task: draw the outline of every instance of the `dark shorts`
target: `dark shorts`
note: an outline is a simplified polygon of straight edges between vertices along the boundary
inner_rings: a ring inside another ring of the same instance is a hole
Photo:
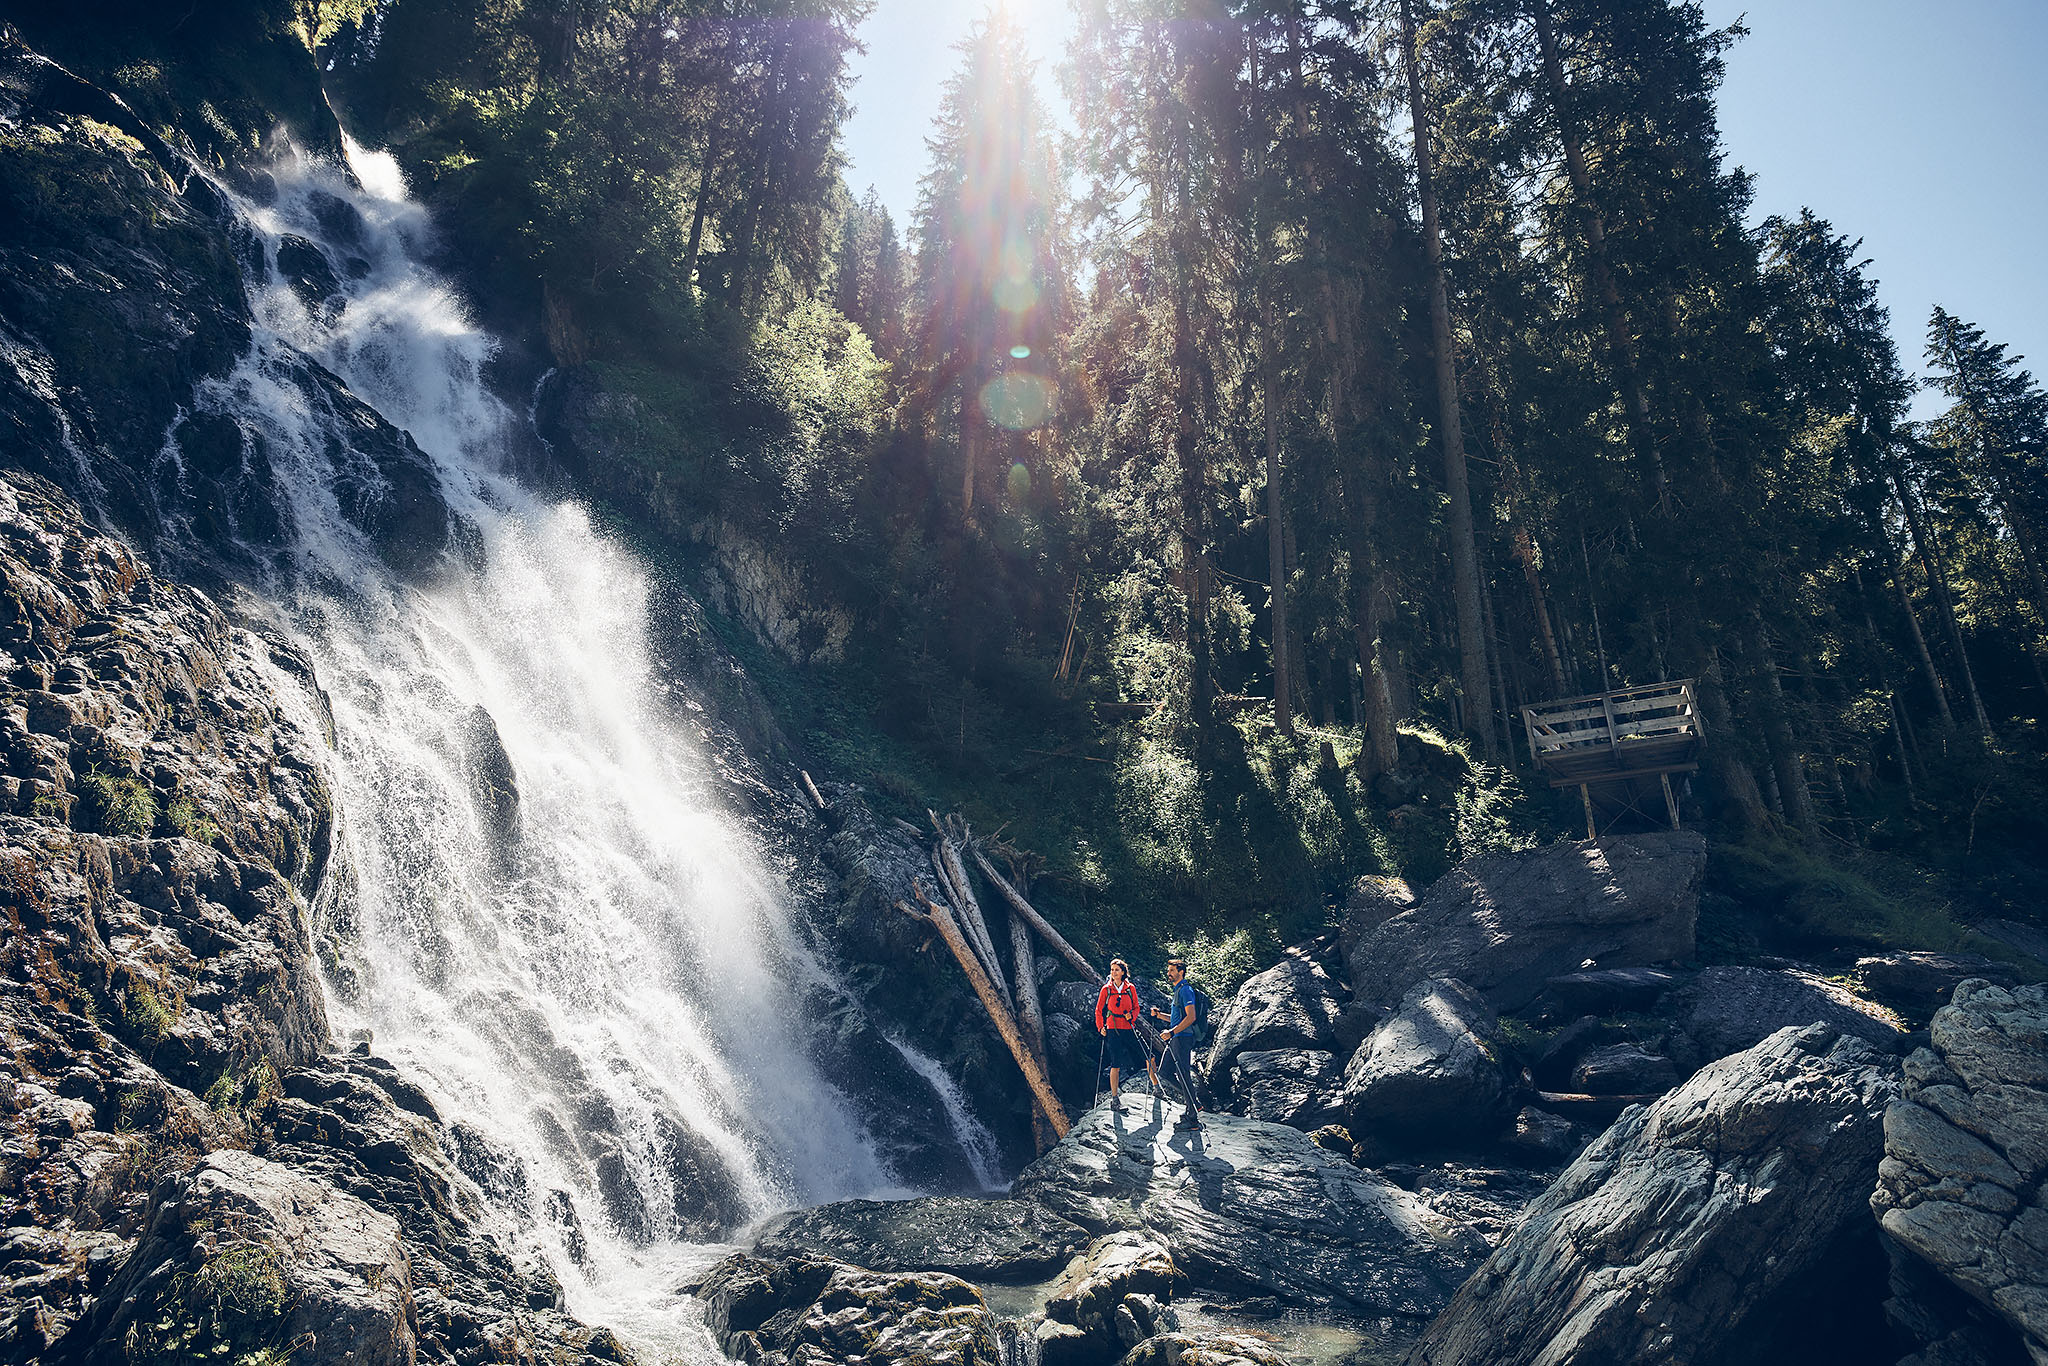
[[[1134,1030],[1112,1028],[1107,1031],[1104,1051],[1106,1066],[1123,1071],[1142,1071],[1146,1064],[1146,1054]]]

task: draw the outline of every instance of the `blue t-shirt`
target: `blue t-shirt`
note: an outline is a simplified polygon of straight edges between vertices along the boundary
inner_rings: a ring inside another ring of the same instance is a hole
[[[1175,989],[1169,1028],[1177,1028],[1189,1018],[1189,1012],[1195,1009],[1196,1003],[1194,991],[1190,982],[1184,978]],[[1192,1025],[1183,1031],[1175,1037],[1192,1043],[1191,1033]]]

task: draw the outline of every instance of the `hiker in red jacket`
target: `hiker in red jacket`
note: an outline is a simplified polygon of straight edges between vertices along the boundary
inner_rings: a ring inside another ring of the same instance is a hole
[[[1159,1092],[1158,1077],[1151,1058],[1140,1043],[1134,1031],[1142,1006],[1137,990],[1129,980],[1128,965],[1119,958],[1111,961],[1108,979],[1099,992],[1095,1015],[1096,1026],[1104,1041],[1104,1051],[1108,1064],[1113,1109],[1122,1112],[1119,1091],[1122,1071],[1143,1065],[1151,1078],[1154,1094]]]

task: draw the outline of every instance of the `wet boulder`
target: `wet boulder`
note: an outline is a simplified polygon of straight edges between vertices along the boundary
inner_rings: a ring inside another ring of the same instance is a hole
[[[932,1270],[977,1280],[1030,1281],[1058,1272],[1087,1242],[1086,1231],[1035,1203],[1021,1200],[940,1196],[898,1201],[844,1201],[777,1216],[764,1225],[754,1245],[757,1257],[782,1259],[800,1255],[822,1257],[885,1272]]]
[[[493,717],[482,705],[473,706],[457,720],[456,727],[463,769],[477,814],[494,853],[502,859],[517,839],[519,831],[520,798],[516,774]]]
[[[973,1284],[938,1272],[884,1273],[812,1258],[777,1262],[736,1255],[716,1264],[703,1278],[683,1288],[703,1300],[706,1325],[725,1353],[752,1366],[782,1366],[829,1362],[863,1366],[912,1361],[938,1366],[1002,1366],[991,1313]]]
[[[1660,1010],[1677,1027],[1670,1040],[1671,1056],[1682,1070],[1692,1070],[1712,1060],[1747,1049],[1781,1029],[1818,1023],[1886,1049],[1896,1048],[1904,1036],[1897,1016],[1817,974],[1803,969],[1720,966],[1707,968],[1667,996]]]
[[[1160,1118],[1137,1125],[1103,1106],[1079,1119],[1065,1140],[1019,1175],[1012,1195],[1032,1200],[1098,1234],[1124,1230],[1147,1234],[1165,1245],[1175,1266],[1196,1286],[1351,1314],[1422,1319],[1435,1312],[1487,1250],[1484,1241],[1390,1182],[1322,1149],[1299,1129],[1226,1115],[1205,1114],[1199,1135],[1174,1131]]]
[[[2048,1174],[2048,987],[2036,985],[2010,989],[1974,980],[1956,986],[1951,1003],[1933,1016],[1930,1048],[1917,1050],[1906,1062],[1904,1093],[1885,1116],[1883,1160],[1872,1204],[1895,1255],[1962,1292],[2036,1362],[2048,1360],[2048,1199],[2042,1185]],[[1934,1295],[1909,1295],[1920,1311],[1904,1317],[1936,1326],[1916,1333],[1925,1343],[1968,1327],[1966,1315],[1942,1312]]]
[[[1855,1036],[1817,1025],[1780,1031],[1748,1051],[1715,1062],[1656,1103],[1632,1110],[1583,1152],[1528,1209],[1510,1237],[1463,1286],[1408,1359],[1417,1366],[1588,1366],[1645,1362],[1693,1363],[1777,1359],[1779,1314],[1801,1303],[1809,1320],[1826,1313],[1827,1299],[1809,1292],[1871,1238],[1865,1191],[1883,1145],[1884,1109],[1897,1093],[1897,1063]]]
[[[1479,995],[1453,979],[1434,979],[1417,984],[1404,996],[1397,1011],[1363,1042],[1344,1068],[1344,1106],[1349,1130],[1356,1136],[1412,1147],[1475,1147],[1492,1140],[1512,1112],[1510,1079],[1504,1065],[1494,1014]]]
[[[1242,1333],[1222,1333],[1195,1335],[1179,1332],[1168,1332],[1146,1339],[1124,1357],[1119,1366],[1285,1366],[1288,1360],[1270,1343]]]
[[[280,238],[276,254],[276,268],[279,276],[309,308],[315,308],[340,292],[339,280],[324,253],[317,245],[298,235],[286,234]]]
[[[1285,1124],[1310,1132],[1341,1119],[1343,1110],[1343,1065],[1335,1054],[1321,1050],[1292,1048],[1241,1052],[1231,1073],[1231,1088],[1245,1114],[1252,1118]]]
[[[1343,1009],[1342,991],[1322,968],[1308,957],[1291,955],[1243,982],[1229,1004],[1219,1009],[1205,1067],[1212,1086],[1228,1079],[1232,1068],[1241,1052],[1280,1049],[1333,1049],[1335,1027]]]
[[[307,358],[289,373],[315,419],[324,445],[320,457],[329,471],[329,482],[342,513],[368,540],[379,556],[402,576],[424,577],[455,540],[455,526],[433,462],[407,433],[392,425],[350,391],[339,377]]]
[[[1343,935],[1353,992],[1359,1000],[1390,1006],[1418,981],[1433,977],[1455,977],[1483,995],[1499,1010],[1514,1010],[1536,999],[1551,979],[1585,969],[1654,966],[1693,957],[1699,892],[1706,856],[1704,838],[1695,832],[1674,832],[1559,843],[1541,849],[1467,859],[1432,885],[1420,899],[1403,908],[1396,898],[1374,898],[1352,913],[1372,923],[1347,926]]]
[[[1049,1293],[1044,1310],[1046,1321],[1078,1329],[1079,1336],[1059,1334],[1056,1356],[1068,1362],[1111,1361],[1172,1321],[1162,1302],[1171,1300],[1187,1283],[1163,1241],[1146,1232],[1119,1231],[1097,1240],[1061,1277]],[[1059,1359],[1044,1366],[1061,1366]]]

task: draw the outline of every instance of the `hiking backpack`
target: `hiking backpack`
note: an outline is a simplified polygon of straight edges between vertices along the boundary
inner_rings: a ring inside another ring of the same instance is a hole
[[[1213,1000],[1205,991],[1190,986],[1195,1004],[1195,1023],[1189,1032],[1191,1049],[1199,1049],[1206,1047],[1212,1039],[1211,1019]]]

